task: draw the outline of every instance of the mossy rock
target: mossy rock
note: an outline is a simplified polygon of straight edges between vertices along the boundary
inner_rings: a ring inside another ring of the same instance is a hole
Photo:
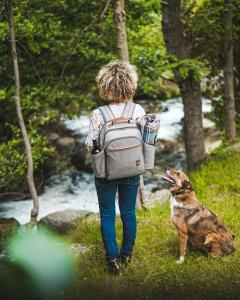
[[[55,212],[48,215],[44,217],[39,221],[39,225],[42,225],[48,228],[61,234],[66,234],[67,232],[76,228],[78,222],[84,219],[93,219],[93,220],[98,218],[98,214],[83,210],[75,210],[67,209],[67,210]]]
[[[5,245],[10,236],[16,231],[19,226],[19,224],[17,220],[13,218],[1,218],[0,221],[0,252],[2,252]]]

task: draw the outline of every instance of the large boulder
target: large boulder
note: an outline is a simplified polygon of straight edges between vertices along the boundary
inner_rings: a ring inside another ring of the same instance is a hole
[[[86,246],[79,243],[74,243],[69,245],[69,249],[73,252],[74,256],[78,257],[79,255],[83,254],[88,251],[90,250],[90,248]]]
[[[171,192],[167,189],[161,189],[163,190],[159,190],[154,193],[153,193],[146,197],[145,201],[145,205],[147,208],[151,208],[159,204],[164,205],[169,201],[171,194]]]
[[[75,148],[75,138],[70,136],[63,136],[65,137],[60,137],[56,142],[56,146],[59,152],[62,153],[71,154]]]
[[[233,144],[225,149],[227,151],[231,150],[239,152],[240,150],[240,142],[237,142]]]
[[[40,219],[39,223],[40,225],[44,225],[55,231],[59,232],[64,234],[71,230],[76,228],[77,224],[78,221],[89,218],[90,219],[97,219],[99,215],[88,211],[80,210],[72,210],[68,209],[70,210],[59,211],[59,212],[52,213]]]
[[[185,162],[186,158],[185,155],[185,151],[182,143],[178,141],[174,140],[171,140],[157,139],[156,144],[155,162],[155,166],[159,166],[166,167],[174,166],[177,168],[185,167]]]
[[[90,153],[87,149],[86,147],[81,147],[83,148],[76,149],[73,154],[71,158],[71,163],[80,171],[93,172],[91,161],[91,157]]]
[[[54,132],[50,132],[48,135],[48,139],[50,143],[54,143],[56,141],[60,138],[59,134],[58,134]]]
[[[19,224],[17,220],[13,218],[0,218],[0,252],[2,251],[6,242],[11,235],[19,226]]]

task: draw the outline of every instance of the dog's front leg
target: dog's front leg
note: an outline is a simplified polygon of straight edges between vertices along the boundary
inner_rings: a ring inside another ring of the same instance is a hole
[[[179,248],[180,256],[178,261],[176,262],[179,264],[183,263],[185,259],[187,245],[188,235],[185,233],[181,231],[178,231],[179,244]]]

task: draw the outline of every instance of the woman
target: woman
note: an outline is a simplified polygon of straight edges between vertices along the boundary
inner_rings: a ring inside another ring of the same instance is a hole
[[[136,215],[135,210],[137,193],[139,186],[139,175],[131,177],[109,181],[102,178],[95,177],[95,183],[98,199],[100,212],[101,226],[101,231],[106,253],[106,259],[108,263],[108,273],[119,274],[120,268],[119,259],[126,265],[130,263],[136,236]],[[126,102],[132,99],[137,87],[137,74],[134,66],[126,62],[116,60],[111,62],[102,68],[99,72],[96,79],[101,97],[107,101],[113,114],[116,118],[121,116]],[[88,136],[86,141],[89,151],[93,146],[92,139],[99,136],[100,131],[104,124],[104,119],[99,109],[95,109],[92,113],[90,123]],[[120,214],[123,225],[123,235],[121,247],[119,252],[116,240],[115,223],[115,196],[118,188]],[[145,111],[141,106],[137,104],[133,114],[133,119],[137,119],[145,115]]]

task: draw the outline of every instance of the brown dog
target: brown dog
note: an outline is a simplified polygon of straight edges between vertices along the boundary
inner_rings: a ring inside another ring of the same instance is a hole
[[[179,241],[180,257],[177,262],[180,263],[184,262],[187,245],[188,242],[194,247],[209,253],[214,257],[232,253],[235,249],[233,243],[234,236],[230,232],[217,217],[216,215],[198,202],[195,193],[187,175],[181,170],[176,171],[175,169],[166,169],[167,176],[161,177],[164,181],[171,184],[170,190],[172,194],[171,205],[171,213],[172,221],[176,228],[178,233]]]

